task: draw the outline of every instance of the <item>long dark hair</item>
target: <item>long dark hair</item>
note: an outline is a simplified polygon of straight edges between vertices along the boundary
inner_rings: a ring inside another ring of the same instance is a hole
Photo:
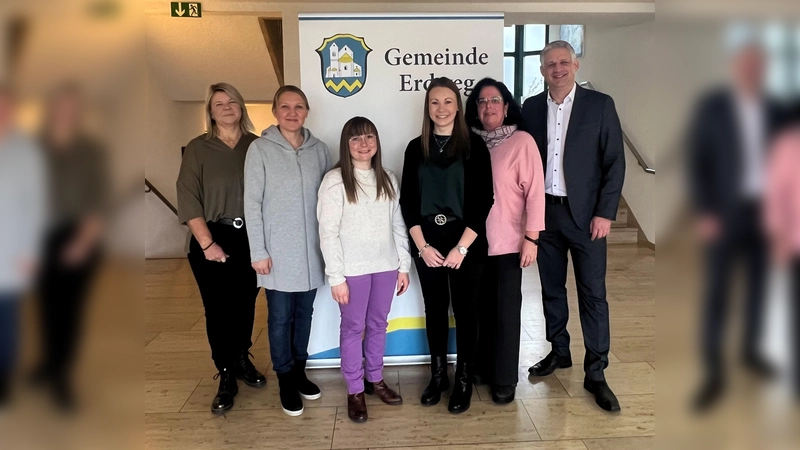
[[[364,117],[357,116],[350,119],[343,127],[340,140],[340,159],[334,168],[340,168],[344,187],[348,202],[354,204],[358,202],[357,184],[359,184],[355,177],[349,146],[349,138],[371,134],[375,135],[377,151],[370,161],[375,173],[377,190],[376,199],[383,197],[390,200],[394,199],[396,194],[390,178],[382,166],[380,138],[376,127],[373,122]]]
[[[423,114],[421,138],[421,144],[424,156],[427,160],[430,154],[430,142],[433,137],[434,125],[429,112],[429,97],[430,93],[434,88],[441,87],[447,88],[454,92],[457,102],[457,111],[453,130],[447,151],[448,156],[454,156],[463,153],[469,156],[470,139],[469,130],[464,119],[464,114],[463,105],[459,89],[453,81],[446,77],[440,77],[432,80],[426,92],[423,108]]]
[[[468,126],[472,128],[477,128],[482,130],[483,126],[478,116],[478,106],[477,102],[480,97],[480,93],[482,89],[488,86],[492,86],[499,90],[505,105],[508,105],[507,115],[503,121],[503,125],[518,125],[521,120],[521,109],[511,93],[504,83],[488,77],[479,81],[475,86],[467,101],[466,106],[465,119]]]

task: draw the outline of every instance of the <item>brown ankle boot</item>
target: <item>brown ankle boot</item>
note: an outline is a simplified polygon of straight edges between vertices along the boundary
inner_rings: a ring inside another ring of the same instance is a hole
[[[366,421],[368,417],[366,404],[364,394],[363,392],[356,394],[348,394],[348,416],[353,422],[362,423]]]
[[[380,382],[373,383],[374,387],[374,394],[378,396],[378,398],[386,404],[391,405],[398,405],[402,404],[403,400],[401,396],[390,388],[385,384],[384,380],[378,381]]]

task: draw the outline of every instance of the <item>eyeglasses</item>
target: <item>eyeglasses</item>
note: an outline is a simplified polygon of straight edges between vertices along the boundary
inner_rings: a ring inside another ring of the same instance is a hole
[[[364,142],[365,143],[374,143],[376,140],[376,136],[373,134],[368,134],[366,135],[354,136],[349,139],[350,144],[356,144]]]
[[[497,106],[502,104],[503,102],[503,98],[499,96],[494,96],[490,98],[478,98],[477,102],[478,106],[482,106],[483,107],[487,106],[487,104],[489,104]]]

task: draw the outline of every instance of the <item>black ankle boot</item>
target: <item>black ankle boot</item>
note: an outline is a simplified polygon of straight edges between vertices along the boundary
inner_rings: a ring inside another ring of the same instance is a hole
[[[309,380],[306,375],[305,370],[307,361],[303,360],[295,360],[292,371],[295,377],[294,381],[296,385],[297,390],[302,397],[307,400],[315,400],[321,398],[321,392],[318,386]]]
[[[296,375],[292,372],[288,372],[283,374],[277,374],[279,384],[281,405],[284,412],[288,415],[293,417],[301,415],[304,410],[302,399],[296,385],[295,381]]]
[[[456,366],[456,371],[453,391],[450,398],[448,409],[450,412],[456,414],[461,413],[469,409],[471,403],[472,389],[473,386],[470,372],[467,364],[459,363]]]
[[[239,356],[234,368],[237,377],[243,380],[247,385],[255,387],[262,387],[266,385],[266,377],[256,369],[250,359],[251,354],[247,351],[243,351]]]
[[[436,405],[441,400],[441,392],[447,391],[450,386],[449,380],[447,374],[447,365],[446,356],[436,356],[431,358],[431,371],[432,377],[430,383],[424,390],[421,397],[421,404],[428,406]]]
[[[217,394],[212,402],[211,408],[212,412],[221,412],[230,409],[234,403],[234,398],[238,392],[238,385],[235,377],[230,369],[222,368],[214,378],[215,380],[219,378],[220,382]]]

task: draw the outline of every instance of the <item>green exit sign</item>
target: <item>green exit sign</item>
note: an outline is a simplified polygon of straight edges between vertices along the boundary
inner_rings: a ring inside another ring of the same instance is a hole
[[[202,12],[201,3],[197,2],[171,2],[170,7],[171,17],[177,17],[198,18],[202,17]]]

